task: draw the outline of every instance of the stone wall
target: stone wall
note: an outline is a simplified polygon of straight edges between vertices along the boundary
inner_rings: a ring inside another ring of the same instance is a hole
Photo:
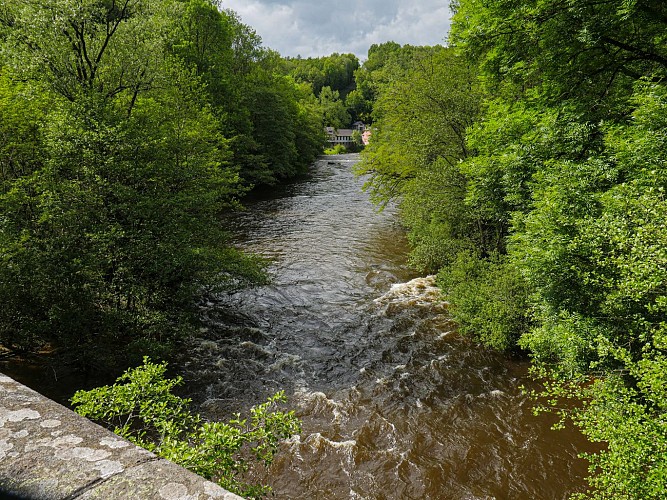
[[[0,497],[53,500],[58,499],[155,499],[174,500],[217,499],[231,500],[239,497],[169,461],[162,459],[82,417],[8,377],[0,373]]]

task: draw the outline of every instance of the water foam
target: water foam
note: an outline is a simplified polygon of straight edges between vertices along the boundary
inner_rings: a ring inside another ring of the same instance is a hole
[[[329,447],[335,449],[341,449],[351,453],[352,448],[357,445],[357,441],[353,439],[342,441],[335,441],[324,436],[321,433],[317,432],[310,435],[305,439],[304,443],[310,445],[314,450],[321,451],[324,447]]]
[[[392,285],[389,291],[380,297],[374,300],[375,304],[388,306],[394,304],[398,304],[411,307],[427,307],[440,306],[444,308],[448,303],[443,300],[441,291],[436,284],[436,278],[433,274],[428,276],[417,278],[405,283],[400,283]]]
[[[350,410],[353,403],[348,400],[338,401],[328,397],[323,392],[315,391],[309,391],[305,389],[298,389],[295,395],[302,411],[310,415],[314,414],[331,416],[331,425],[340,425],[348,421],[350,417]]]

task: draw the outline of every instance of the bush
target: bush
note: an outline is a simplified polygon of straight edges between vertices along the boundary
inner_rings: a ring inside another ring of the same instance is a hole
[[[324,152],[327,155],[335,155],[348,153],[346,147],[341,144],[338,144],[333,147],[328,149],[325,149]]]
[[[492,348],[503,350],[511,350],[517,348],[517,341],[522,334],[527,331],[530,325],[527,288],[518,272],[505,258],[495,255],[487,259],[480,259],[476,255],[463,251],[452,264],[443,268],[438,275],[438,283],[451,303],[450,310],[453,319],[459,326],[460,332],[473,338]]]
[[[105,386],[86,391],[77,391],[71,400],[76,412],[83,416],[106,423],[117,434],[158,455],[182,466],[206,478],[215,480],[223,487],[245,497],[258,498],[270,492],[269,486],[248,484],[240,478],[251,468],[246,457],[251,456],[266,465],[270,464],[277,450],[279,441],[300,432],[300,422],[293,412],[278,411],[277,404],[287,401],[284,392],[279,392],[264,403],[250,409],[250,418],[242,419],[238,413],[230,422],[203,422],[201,417],[188,409],[190,400],[173,395],[172,390],[183,382],[181,377],[170,379],[165,377],[167,363],[156,364],[145,358],[142,366],[128,370],[111,386]]]

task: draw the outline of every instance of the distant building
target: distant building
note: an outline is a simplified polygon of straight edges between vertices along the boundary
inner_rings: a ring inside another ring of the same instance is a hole
[[[362,133],[368,128],[363,122],[359,121],[357,121],[352,125],[352,129],[355,130],[357,130]]]
[[[325,129],[327,136],[327,140],[330,145],[333,146],[340,144],[347,147],[349,145],[354,143],[352,135],[354,131],[353,129],[335,129],[332,127],[326,127]]]
[[[327,136],[327,141],[331,147],[340,144],[346,147],[356,142],[353,138],[353,132],[358,131],[361,135],[363,144],[366,145],[371,132],[369,127],[359,120],[353,124],[351,129],[336,129],[332,127],[325,127],[325,131]]]

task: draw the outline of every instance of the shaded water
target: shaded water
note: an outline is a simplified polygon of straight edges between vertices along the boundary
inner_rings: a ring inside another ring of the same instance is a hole
[[[270,470],[257,472],[257,478],[272,485],[278,498],[329,498],[538,499],[563,498],[583,486],[586,464],[575,456],[584,446],[583,438],[574,432],[551,431],[549,417],[534,418],[530,412],[531,402],[521,393],[520,386],[532,384],[526,377],[527,365],[470,344],[455,333],[431,278],[416,278],[406,266],[407,244],[392,208],[377,214],[350,170],[357,156],[347,155],[318,161],[309,179],[291,185],[276,195],[250,203],[249,209],[231,221],[238,246],[271,258],[272,284],[230,295],[221,295],[202,306],[208,325],[189,346],[181,362],[189,392],[206,417],[223,418],[258,403],[281,388],[287,390],[290,405],[303,420],[303,433],[285,444]]]

